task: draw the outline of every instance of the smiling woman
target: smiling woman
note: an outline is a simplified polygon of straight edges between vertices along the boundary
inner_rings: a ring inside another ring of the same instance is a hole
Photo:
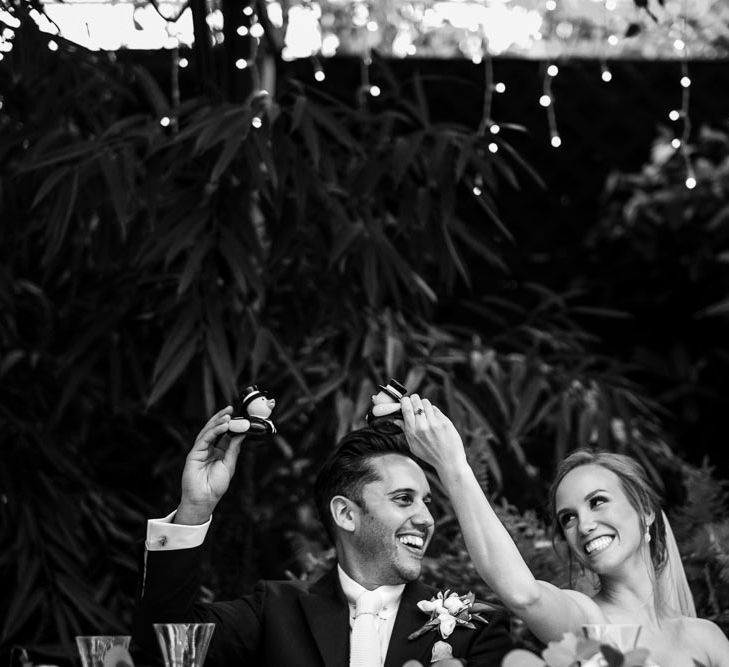
[[[557,473],[551,496],[557,534],[566,541],[571,557],[585,570],[595,574],[598,582],[591,596],[572,589],[562,589],[535,579],[510,536],[487,501],[467,461],[461,438],[449,419],[428,401],[414,394],[401,400],[406,437],[413,453],[435,467],[454,506],[470,555],[480,575],[499,597],[544,642],[560,640],[568,631],[580,635],[587,624],[625,624],[641,626],[640,645],[650,651],[650,664],[665,667],[694,667],[696,662],[712,667],[729,666],[729,641],[714,623],[696,617],[674,540],[656,494],[641,466],[629,457],[613,453],[577,451],[564,460]]]

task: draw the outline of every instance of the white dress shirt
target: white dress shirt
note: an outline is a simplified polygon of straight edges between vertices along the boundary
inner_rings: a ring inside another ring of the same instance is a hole
[[[379,593],[384,605],[378,614],[376,622],[377,630],[380,641],[380,648],[381,664],[384,664],[385,659],[400,602],[405,585],[384,585],[374,589]],[[350,632],[354,620],[355,606],[356,600],[366,589],[346,574],[338,563],[337,570],[341,586],[349,605],[350,617]]]

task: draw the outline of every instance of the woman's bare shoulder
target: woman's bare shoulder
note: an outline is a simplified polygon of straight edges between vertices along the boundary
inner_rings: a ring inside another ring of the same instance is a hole
[[[717,624],[707,619],[688,617],[680,617],[680,621],[684,633],[705,650],[711,667],[729,667],[729,640],[726,635]]]

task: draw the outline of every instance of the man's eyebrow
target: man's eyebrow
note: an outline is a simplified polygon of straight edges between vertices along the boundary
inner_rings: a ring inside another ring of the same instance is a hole
[[[416,492],[414,489],[406,487],[402,488],[398,488],[393,490],[387,493],[389,494],[386,495],[395,495],[401,493],[406,493],[415,494]]]

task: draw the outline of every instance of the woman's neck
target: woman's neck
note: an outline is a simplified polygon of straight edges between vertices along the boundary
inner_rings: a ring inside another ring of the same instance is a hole
[[[644,563],[640,566],[626,567],[619,572],[609,575],[600,576],[600,589],[594,600],[601,608],[610,622],[617,623],[634,622],[639,619],[656,622],[655,595],[654,582],[651,576],[652,568],[646,568]]]

